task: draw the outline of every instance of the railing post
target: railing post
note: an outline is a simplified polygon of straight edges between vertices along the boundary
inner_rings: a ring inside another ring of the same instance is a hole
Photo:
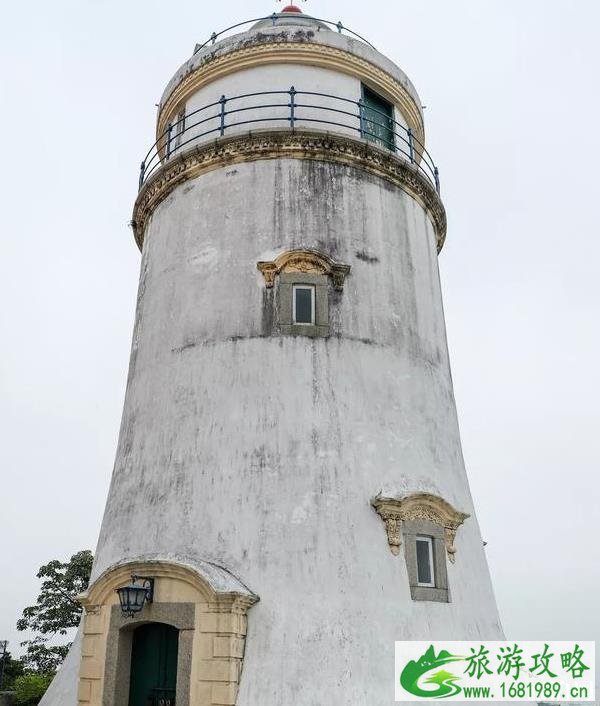
[[[358,101],[359,110],[360,130],[360,135],[363,139],[365,135],[365,110],[364,101],[362,97]]]
[[[440,186],[439,171],[437,167],[434,168],[434,173],[436,189],[436,190],[439,196],[440,193]]]
[[[218,37],[217,33],[215,32],[213,32],[210,38],[210,41],[211,39],[213,45],[214,45]]]
[[[145,162],[143,161],[140,166],[139,185],[138,183],[139,189],[141,189],[144,181],[145,171]]]
[[[166,157],[169,158],[171,154],[171,135],[173,127],[172,124],[169,124],[166,133]]]
[[[226,113],[225,111],[225,107],[227,100],[225,96],[226,95],[222,95],[219,101],[221,107],[220,110],[220,135],[223,136],[225,131],[225,117]]]
[[[337,25],[336,26],[339,33],[341,34],[344,27],[341,21],[338,21]]]
[[[410,162],[414,164],[414,141],[412,128],[408,128],[409,148],[410,158]]]
[[[289,117],[291,129],[294,129],[295,125],[295,96],[297,92],[294,86],[292,86],[289,92],[290,96],[290,119]]]

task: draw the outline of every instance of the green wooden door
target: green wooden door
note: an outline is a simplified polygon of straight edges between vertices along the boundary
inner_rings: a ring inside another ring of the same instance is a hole
[[[364,137],[388,149],[394,149],[395,144],[394,135],[393,106],[378,95],[363,85],[364,121]]]
[[[171,626],[159,623],[151,623],[139,627],[134,631],[131,662],[129,706],[175,706],[178,645],[178,630]]]

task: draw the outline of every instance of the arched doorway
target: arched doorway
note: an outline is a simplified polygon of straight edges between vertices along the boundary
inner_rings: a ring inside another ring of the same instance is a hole
[[[175,627],[162,623],[148,623],[134,629],[132,647],[129,702],[129,706],[175,706],[179,632]]]

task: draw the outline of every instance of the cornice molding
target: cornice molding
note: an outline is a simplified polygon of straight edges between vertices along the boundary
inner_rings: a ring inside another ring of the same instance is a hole
[[[237,591],[229,591],[223,592],[215,590],[206,578],[200,572],[188,566],[165,560],[136,560],[126,562],[110,567],[93,582],[83,594],[77,596],[76,600],[85,608],[88,613],[95,611],[97,607],[105,604],[118,587],[129,582],[132,575],[141,575],[152,576],[157,579],[164,578],[180,581],[194,587],[205,601],[230,606],[241,606],[246,609],[258,601],[258,597],[249,592],[245,595]]]
[[[446,548],[450,561],[454,564],[456,551],[455,542],[456,532],[460,526],[469,515],[457,510],[441,497],[426,493],[415,493],[403,498],[389,498],[378,496],[372,500],[372,505],[385,524],[390,549],[395,556],[399,554],[401,543],[401,523],[413,520],[426,520],[444,528],[444,536]]]
[[[318,131],[285,129],[259,131],[223,138],[200,145],[171,159],[152,175],[139,192],[133,211],[132,224],[136,241],[141,251],[148,221],[154,210],[177,186],[210,171],[241,162],[290,158],[338,163],[359,169],[388,181],[412,196],[429,214],[435,228],[438,254],[443,245],[446,233],[446,214],[441,200],[432,184],[409,162],[364,140]]]
[[[274,36],[270,41],[263,36],[261,44],[230,49],[224,54],[208,55],[200,65],[185,76],[173,90],[160,109],[157,124],[156,139],[163,135],[169,122],[173,120],[190,97],[205,86],[227,75],[257,66],[273,64],[302,64],[324,68],[353,76],[367,84],[397,105],[420,142],[425,145],[424,126],[420,108],[406,88],[388,73],[373,63],[348,51],[324,44],[282,41]]]

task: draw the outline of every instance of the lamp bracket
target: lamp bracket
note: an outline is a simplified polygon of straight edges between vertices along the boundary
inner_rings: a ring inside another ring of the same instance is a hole
[[[142,582],[142,587],[146,589],[146,602],[151,603],[153,602],[154,592],[154,585],[155,579],[151,577],[147,577],[133,574],[132,579],[134,583],[138,580]]]

